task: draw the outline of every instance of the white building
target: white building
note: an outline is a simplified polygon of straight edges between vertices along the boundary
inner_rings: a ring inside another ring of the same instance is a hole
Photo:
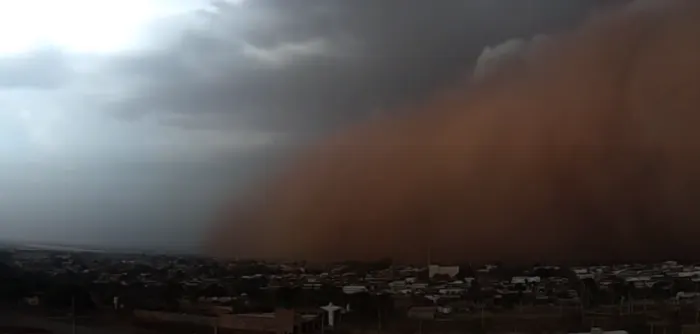
[[[343,286],[342,291],[346,294],[353,294],[357,293],[368,292],[368,290],[366,286],[353,285],[349,285],[347,286]]]
[[[541,279],[539,276],[516,276],[511,278],[511,284],[531,284],[540,283]]]
[[[429,265],[428,270],[429,268],[429,277],[431,278],[435,276],[436,275],[446,275],[452,278],[459,274],[460,269],[459,266],[445,266],[433,265]]]

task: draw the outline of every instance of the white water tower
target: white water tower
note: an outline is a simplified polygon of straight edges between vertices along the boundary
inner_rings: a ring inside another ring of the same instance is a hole
[[[331,303],[327,305],[320,308],[322,309],[328,313],[328,318],[327,316],[329,326],[333,327],[335,322],[335,313],[342,308]]]

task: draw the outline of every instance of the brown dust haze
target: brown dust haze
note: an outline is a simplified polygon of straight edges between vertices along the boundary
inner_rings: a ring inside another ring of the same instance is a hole
[[[216,227],[211,245],[217,256],[298,259],[317,261],[392,259],[424,263],[429,255],[436,261],[539,261],[693,259],[700,254],[700,113],[700,5],[681,3],[651,10],[621,10],[597,15],[577,30],[558,36],[534,50],[527,58],[475,83],[467,83],[403,112],[403,117],[375,121],[342,132],[307,151],[300,161],[260,191],[256,200],[241,206]]]

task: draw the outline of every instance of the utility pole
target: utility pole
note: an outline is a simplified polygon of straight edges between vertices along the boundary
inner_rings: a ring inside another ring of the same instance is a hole
[[[430,266],[432,262],[432,245],[430,244],[428,245],[427,254],[427,265],[428,271],[430,270]]]
[[[432,255],[432,244],[433,243],[429,242],[427,250],[427,265],[426,269],[428,278],[428,282],[432,281],[431,273]]]
[[[73,294],[71,298],[71,306],[72,326],[72,334],[77,334],[76,312],[75,295]]]
[[[381,307],[379,307],[379,302],[377,302],[377,307],[378,325],[378,331],[380,331],[381,333],[382,327],[382,322],[381,311]]]
[[[485,326],[485,317],[484,310],[485,306],[482,301],[482,303],[480,305],[480,315],[481,329],[484,330]]]

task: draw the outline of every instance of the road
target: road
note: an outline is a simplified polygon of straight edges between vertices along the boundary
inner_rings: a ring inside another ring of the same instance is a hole
[[[21,314],[14,312],[0,311],[0,326],[14,326],[38,328],[45,329],[55,334],[135,334],[150,334],[154,333],[126,325],[120,326],[100,327],[80,325],[76,326],[74,333],[72,324],[69,322],[56,321],[44,317]]]

